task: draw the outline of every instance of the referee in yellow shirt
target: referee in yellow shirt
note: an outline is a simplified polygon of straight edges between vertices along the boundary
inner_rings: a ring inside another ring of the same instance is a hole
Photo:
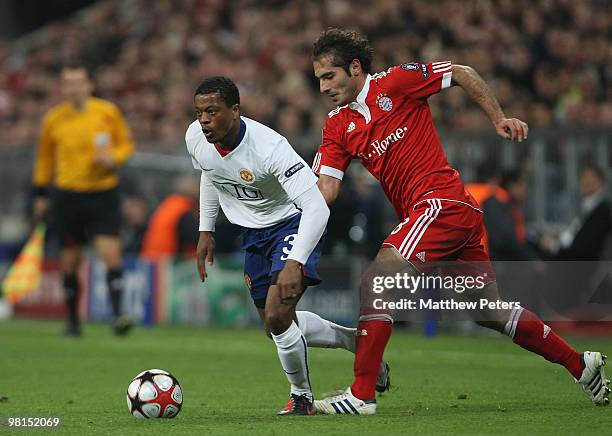
[[[117,170],[132,155],[134,148],[129,129],[119,109],[110,102],[92,97],[93,86],[87,71],[82,65],[64,67],[61,72],[61,86],[64,102],[52,108],[45,116],[42,123],[42,130],[34,163],[33,182],[35,192],[34,214],[39,220],[51,208],[61,245],[60,259],[68,313],[68,324],[65,334],[69,336],[80,336],[81,332],[77,311],[80,291],[77,276],[82,246],[92,238],[97,254],[107,266],[106,279],[110,295],[114,319],[113,326],[115,334],[124,335],[132,326],[131,320],[123,314],[121,305],[123,288],[122,254],[119,234],[121,222]],[[49,188],[52,184],[55,189],[51,192]]]

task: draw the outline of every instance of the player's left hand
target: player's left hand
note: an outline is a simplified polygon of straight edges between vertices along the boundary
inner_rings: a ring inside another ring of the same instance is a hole
[[[516,118],[504,118],[494,124],[497,134],[502,137],[509,140],[521,142],[525,139],[526,141],[528,134],[528,124]]]
[[[286,262],[284,267],[279,274],[276,283],[279,288],[279,292],[281,301],[285,301],[295,299],[301,294],[302,278],[303,273],[301,264],[293,260],[289,259]]]

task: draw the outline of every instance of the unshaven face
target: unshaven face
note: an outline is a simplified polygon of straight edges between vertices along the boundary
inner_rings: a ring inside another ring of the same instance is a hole
[[[320,87],[320,92],[329,96],[334,104],[339,106],[343,106],[355,100],[360,90],[359,86],[363,80],[363,74],[359,75],[361,71],[361,67],[358,61],[354,60],[355,65],[351,64],[351,70],[358,69],[357,74],[350,76],[342,67],[334,66],[332,60],[332,55],[327,55],[313,61],[314,75],[319,79]]]

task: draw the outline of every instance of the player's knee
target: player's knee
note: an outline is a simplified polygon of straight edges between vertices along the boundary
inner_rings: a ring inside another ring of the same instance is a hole
[[[121,245],[118,239],[113,236],[97,236],[95,242],[96,254],[102,259],[107,268],[120,268],[122,264],[122,256]]]
[[[292,319],[291,314],[279,307],[272,306],[271,308],[266,307],[265,319],[265,323],[267,327],[272,334],[280,334],[286,330],[291,323]]]
[[[376,259],[368,269],[359,284],[360,302],[362,307],[373,309],[377,308],[383,300],[385,302],[393,300],[401,289],[405,289],[405,283],[410,283],[410,277],[421,275],[415,268],[397,253],[389,249],[382,249]]]
[[[385,275],[379,271],[371,269],[369,269],[362,278],[359,285],[359,290],[361,302],[370,302],[377,298],[385,298],[389,291],[388,287],[384,286],[384,281]]]

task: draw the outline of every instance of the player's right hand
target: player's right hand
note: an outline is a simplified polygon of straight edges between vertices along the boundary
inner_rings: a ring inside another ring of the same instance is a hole
[[[213,232],[200,232],[200,236],[198,242],[196,250],[196,257],[199,276],[203,283],[207,277],[206,264],[212,266],[214,261],[215,241]]]
[[[503,138],[514,141],[522,142],[523,139],[527,140],[528,134],[528,124],[516,118],[504,118],[494,123],[497,134]]]
[[[34,223],[38,223],[44,221],[45,217],[49,210],[50,202],[48,198],[44,196],[38,196],[34,198],[33,205],[33,219]]]

